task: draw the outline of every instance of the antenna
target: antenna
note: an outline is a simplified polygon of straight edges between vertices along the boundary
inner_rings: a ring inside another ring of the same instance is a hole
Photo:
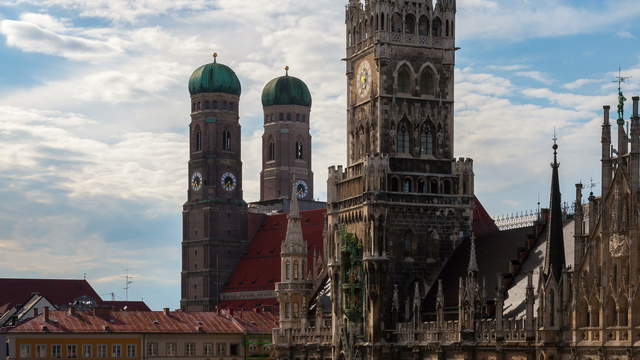
[[[132,279],[135,277],[131,275],[129,275],[129,270],[128,265],[126,269],[125,268],[126,273],[124,277],[125,277],[125,285],[123,289],[125,290],[125,300],[128,301],[128,291],[131,286],[132,282],[133,283]]]
[[[104,295],[110,295],[111,299],[111,301],[115,301],[115,294],[114,292],[111,292],[107,293],[100,294],[101,296]]]
[[[618,83],[618,90],[620,93],[622,83],[623,83],[632,78],[631,76],[622,76],[621,70],[621,66],[619,64],[619,73],[618,75],[613,82],[616,83]]]

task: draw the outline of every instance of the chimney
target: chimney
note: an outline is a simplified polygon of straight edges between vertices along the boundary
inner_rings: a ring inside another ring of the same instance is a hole
[[[167,317],[170,313],[170,309],[168,308],[163,308],[163,311],[164,315],[167,315]]]
[[[49,317],[50,313],[49,308],[50,307],[46,306],[44,308],[44,321],[47,322],[49,321]]]

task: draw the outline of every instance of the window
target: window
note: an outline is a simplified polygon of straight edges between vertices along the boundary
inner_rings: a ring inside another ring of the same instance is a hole
[[[77,346],[74,344],[68,344],[67,347],[67,358],[76,358],[77,356]]]
[[[207,99],[204,103],[204,109],[206,110],[210,108],[210,101],[208,100]]]
[[[188,343],[186,344],[185,345],[185,356],[194,356],[196,351],[196,345],[193,343]]]
[[[402,93],[410,93],[411,91],[411,83],[410,85],[411,78],[410,71],[408,67],[409,66],[403,65],[399,70],[397,75],[397,79],[398,91]]]
[[[226,356],[227,354],[227,344],[225,343],[219,343],[218,346],[218,356]]]
[[[443,34],[441,34],[442,30],[442,22],[440,18],[438,17],[437,17],[433,20],[432,29],[432,35],[435,37],[439,37]]]
[[[47,356],[47,346],[43,344],[38,344],[36,347],[36,356],[39,358],[46,358]]]
[[[201,131],[199,126],[196,126],[195,135],[195,151],[201,151],[202,149],[202,138]]]
[[[434,95],[436,86],[434,71],[427,65],[422,72],[420,79],[420,91],[421,95]]]
[[[292,317],[294,318],[298,318],[299,310],[299,308],[298,303],[293,303],[292,310]]]
[[[446,25],[445,29],[446,28],[445,32],[445,36],[448,37],[450,33],[449,28],[449,22],[447,19],[446,24]]]
[[[302,114],[302,122],[306,122],[306,115],[304,114]]]
[[[298,113],[296,113],[296,121],[298,121],[299,123],[300,119],[300,114]]]
[[[291,113],[287,113],[286,117],[287,121],[291,121],[292,120],[292,116]]]
[[[396,151],[399,153],[405,153],[409,152],[409,135],[406,123],[403,122],[400,126],[399,129],[397,137],[397,147]]]
[[[279,113],[278,115],[279,121],[283,121],[284,119],[284,115],[283,113]]]
[[[99,344],[98,346],[97,344],[97,357],[100,358],[106,358],[107,356],[107,345],[103,344]]]
[[[225,129],[224,131],[223,129],[223,150],[227,150],[227,151],[231,150],[231,134],[229,130]]]
[[[299,275],[298,268],[298,262],[296,261],[294,261],[293,266],[293,278],[294,280],[298,280]]]
[[[453,193],[452,188],[451,181],[449,180],[445,180],[443,184],[444,184],[444,188],[443,193],[446,194],[451,194]]]
[[[218,102],[214,100],[213,102],[212,100],[212,107],[213,109],[217,109],[218,107]]]
[[[429,34],[429,22],[428,17],[424,15],[419,18],[418,33],[421,36],[428,36]]]
[[[158,356],[158,343],[148,343],[147,346],[147,355],[150,356]]]
[[[436,179],[432,179],[430,183],[430,187],[431,193],[438,194],[439,192],[439,184],[437,180]]]
[[[91,358],[92,356],[92,345],[88,344],[84,344],[83,347],[83,357],[86,358]]]
[[[412,14],[408,14],[405,18],[405,33],[410,34],[415,34],[415,18]]]
[[[405,179],[403,183],[403,192],[412,192],[412,183],[411,179]]]
[[[431,130],[429,126],[424,126],[423,132],[421,134],[420,146],[421,154],[424,155],[433,155],[433,135]]]
[[[391,24],[392,30],[392,32],[399,33],[403,32],[402,31],[403,24],[402,23],[402,18],[400,14],[396,13],[394,13],[391,20],[392,20]]]
[[[213,348],[213,344],[211,343],[205,343],[203,349],[203,355],[206,356],[212,356],[214,355]]]
[[[29,344],[21,344],[20,347],[20,357],[23,358],[30,358],[31,356],[31,345]]]
[[[174,343],[167,343],[166,346],[166,356],[175,356],[176,354],[176,344]]]
[[[51,354],[53,358],[61,358],[61,345],[57,344],[53,344],[51,348]]]
[[[290,280],[290,263],[287,261],[285,265],[285,280]]]
[[[426,193],[426,182],[425,184],[424,180],[419,180],[418,185],[418,192],[421,193]]]
[[[397,192],[399,188],[398,181],[398,179],[394,177],[394,178],[391,179],[391,191]]]
[[[296,154],[296,159],[303,159],[303,143],[301,142],[296,142],[296,149],[295,156]]]
[[[135,358],[136,356],[137,349],[135,344],[128,344],[127,347],[127,357],[130,358]]]
[[[240,354],[239,348],[239,344],[231,344],[230,347],[230,355],[233,356],[239,356]]]
[[[120,344],[116,344],[112,345],[112,357],[115,358],[120,358],[122,354],[122,349]]]
[[[273,141],[270,141],[268,149],[268,160],[271,161],[275,160],[275,145]]]
[[[291,311],[290,303],[286,302],[288,303],[285,303],[285,318],[290,318],[290,309]]]

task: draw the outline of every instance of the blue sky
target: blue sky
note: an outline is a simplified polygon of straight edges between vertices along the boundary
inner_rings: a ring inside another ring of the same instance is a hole
[[[99,293],[123,298],[125,269],[135,276],[129,299],[144,299],[155,309],[178,306],[181,228],[181,207],[186,195],[186,133],[189,117],[187,78],[197,66],[210,61],[213,50],[238,73],[244,88],[240,106],[243,131],[244,190],[247,201],[257,200],[261,119],[260,92],[266,81],[281,74],[283,65],[291,65],[291,73],[307,81],[314,99],[311,122],[314,153],[315,184],[325,183],[328,165],[345,163],[345,108],[343,0],[213,0],[95,0],[10,0],[0,3],[0,276],[82,278],[84,272]],[[575,182],[599,181],[599,145],[602,105],[616,102],[614,78],[618,65],[633,79],[624,87],[628,95],[640,94],[640,27],[635,20],[640,14],[640,3],[634,0],[543,1],[514,0],[458,0],[458,45],[456,79],[456,155],[474,158],[477,195],[492,215],[535,209],[538,197],[547,204],[553,130],[556,126],[560,145],[561,177],[564,201],[572,201]],[[324,199],[325,190],[319,185],[315,195]]]

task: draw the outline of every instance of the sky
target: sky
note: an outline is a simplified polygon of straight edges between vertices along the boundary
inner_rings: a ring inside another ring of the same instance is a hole
[[[346,162],[345,53],[344,0],[1,0],[0,9],[0,277],[86,278],[104,299],[124,299],[124,274],[134,275],[128,299],[143,299],[154,309],[179,307],[181,214],[187,188],[187,134],[190,106],[187,84],[191,72],[219,52],[218,61],[233,67],[244,88],[240,104],[245,201],[259,198],[260,139],[262,132],[260,95],[263,86],[289,64],[291,73],[307,82],[313,97],[311,125],[316,198],[325,199],[327,166]],[[640,93],[640,22],[640,3],[636,0],[458,0],[455,105],[455,156],[474,158],[476,196],[493,216],[531,210],[548,204],[554,127],[557,131],[563,201],[573,201],[576,182],[599,183],[602,105],[617,103],[615,78],[619,65],[630,80],[623,86],[628,98]]]

